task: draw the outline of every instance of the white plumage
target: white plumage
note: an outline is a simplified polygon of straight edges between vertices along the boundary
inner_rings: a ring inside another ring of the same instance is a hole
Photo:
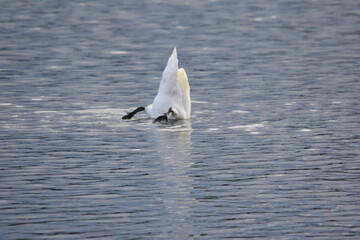
[[[175,47],[172,54],[169,58],[166,66],[163,73],[158,92],[152,104],[148,105],[146,108],[140,107],[136,110],[123,117],[123,119],[129,119],[138,112],[144,109],[146,113],[150,118],[157,119],[162,116],[168,119],[190,119],[191,109],[190,88],[186,72],[183,68],[178,69],[178,64],[177,51]]]

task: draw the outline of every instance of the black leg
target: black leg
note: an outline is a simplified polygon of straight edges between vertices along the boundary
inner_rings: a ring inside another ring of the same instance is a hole
[[[139,107],[133,111],[122,117],[123,120],[128,120],[132,118],[135,114],[141,111],[143,111],[146,109],[143,107]]]
[[[175,114],[175,113],[172,109],[172,107],[170,107],[167,113],[167,114],[171,114],[169,113]]]

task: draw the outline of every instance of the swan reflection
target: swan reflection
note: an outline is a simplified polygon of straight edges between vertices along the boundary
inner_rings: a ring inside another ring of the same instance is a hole
[[[176,225],[168,226],[170,229],[165,230],[173,231],[194,228],[188,220],[191,213],[191,209],[197,201],[190,196],[193,189],[193,181],[189,175],[189,169],[193,163],[191,157],[191,136],[192,132],[191,123],[188,121],[182,121],[166,127],[161,126],[161,129],[157,129],[154,136],[156,148],[158,153],[159,159],[158,158],[161,173],[159,177],[159,183],[161,195],[161,199],[168,214],[170,214],[172,219],[177,219]]]

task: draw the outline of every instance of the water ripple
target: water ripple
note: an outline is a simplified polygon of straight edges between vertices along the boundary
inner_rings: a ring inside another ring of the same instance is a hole
[[[0,230],[3,239],[227,239],[356,239],[360,236],[359,145],[359,60],[358,1],[281,1],[271,2],[247,1],[135,1],[88,1],[84,2],[52,1],[14,1],[4,0],[0,12],[1,27],[0,42]],[[192,120],[157,125],[141,113],[129,122],[120,119],[131,108],[148,105],[156,92],[169,52],[176,45],[181,63],[188,72],[192,97]]]

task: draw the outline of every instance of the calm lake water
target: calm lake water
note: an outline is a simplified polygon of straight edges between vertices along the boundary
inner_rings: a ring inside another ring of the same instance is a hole
[[[0,11],[0,229],[2,239],[271,239],[359,239],[360,235],[360,116],[360,0],[280,1],[196,1],[192,0],[166,1],[159,0],[83,1],[22,1],[2,0]],[[191,120],[167,124],[155,124],[143,113],[128,122],[120,119],[126,112],[151,103],[157,91],[163,69],[175,45],[178,50],[180,66],[186,69],[190,80],[193,112]]]

